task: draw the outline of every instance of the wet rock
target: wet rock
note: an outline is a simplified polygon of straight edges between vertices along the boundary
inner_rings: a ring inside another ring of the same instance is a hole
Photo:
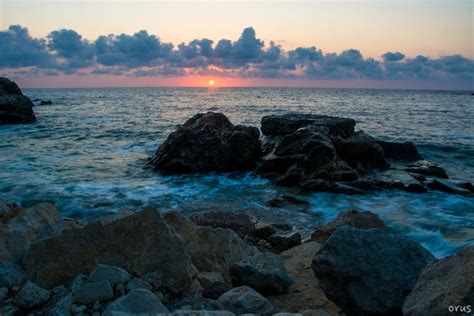
[[[238,125],[234,126],[224,114],[209,112],[195,115],[175,131],[170,134],[167,139],[158,149],[149,163],[155,169],[167,174],[172,174],[215,171],[220,172],[226,172],[252,169],[261,153],[261,146],[259,140],[260,133],[257,128]]]
[[[390,158],[396,160],[408,161],[412,161],[421,160],[422,158],[413,142],[408,141],[406,142],[397,142],[377,140],[377,142],[382,148],[385,154],[385,157]]]
[[[215,282],[224,282],[224,280],[221,274],[220,273],[212,272],[202,272],[197,275],[197,278],[202,287],[205,289]]]
[[[302,185],[301,192],[303,193],[316,192],[320,192],[337,193],[351,195],[360,194],[364,194],[365,192],[352,186],[347,184],[334,182],[320,179],[315,180],[311,180],[306,182]]]
[[[313,240],[290,249],[281,253],[281,255],[284,259],[285,268],[289,272],[295,281],[289,288],[287,293],[280,295],[276,295],[267,297],[274,306],[276,310],[288,312],[299,313],[307,315],[339,315],[341,311],[338,307],[327,298],[320,288],[317,280],[311,268],[311,263],[315,253],[319,250],[320,245]],[[326,313],[315,313],[318,311],[324,310]]]
[[[225,211],[211,211],[201,212],[193,214],[189,217],[194,223],[200,226],[209,226],[215,228],[221,228],[230,229],[237,233],[241,238],[253,238],[255,231],[255,226],[250,216],[242,212],[237,212]]]
[[[358,172],[363,174],[374,168],[381,169],[385,169],[389,167],[389,165],[385,159],[385,155],[381,146],[371,137],[363,131],[359,131],[348,138],[333,138],[334,145],[338,154],[346,162],[353,168],[355,168]]]
[[[0,264],[0,286],[2,287],[11,288],[15,286],[20,286],[25,280],[25,272],[21,266],[17,264],[10,262],[7,262]]]
[[[272,245],[273,248],[280,252],[289,249],[298,245],[301,243],[301,236],[299,232],[291,232],[289,233],[276,233],[271,236],[268,238],[268,242]]]
[[[269,200],[267,203],[269,206],[279,208],[291,206],[300,206],[305,207],[305,208],[309,206],[309,203],[307,201],[301,200],[292,196],[287,195],[283,195],[283,196]]]
[[[88,282],[83,284],[75,293],[74,298],[75,302],[79,304],[84,305],[92,304],[97,301],[106,301],[110,300],[114,298],[114,294],[113,289],[111,285],[108,281],[103,280],[96,282]]]
[[[14,304],[24,309],[29,309],[40,306],[50,299],[50,295],[49,291],[40,287],[32,282],[28,281],[20,290],[16,295],[14,299]]]
[[[117,284],[115,287],[115,292],[114,290],[115,296],[117,298],[126,294],[126,289],[125,285],[121,284]]]
[[[51,105],[54,103],[50,100],[41,100],[39,103],[39,105]]]
[[[168,309],[162,304],[156,295],[149,291],[145,289],[134,289],[127,294],[119,298],[113,302],[109,304],[102,315],[105,316],[137,315],[142,315],[146,314],[149,315],[161,313],[169,313]]]
[[[91,271],[99,263],[117,266],[142,275],[152,272],[162,273],[162,286],[175,293],[180,293],[189,288],[196,273],[181,237],[167,225],[156,210],[148,208],[128,217],[118,220],[107,225],[103,225],[98,223],[87,226],[81,229],[65,231],[62,235],[44,240],[34,244],[25,257],[24,263],[30,279],[45,287],[53,287],[64,282],[81,272]]]
[[[33,104],[29,98],[23,95],[16,83],[6,78],[0,77],[0,124],[13,124],[30,123],[37,120],[33,111]]]
[[[89,277],[89,281],[92,282],[108,281],[112,286],[119,284],[125,284],[129,281],[131,277],[129,273],[123,269],[119,267],[106,265],[102,264],[98,264],[92,271]]]
[[[1,289],[0,287],[0,306],[3,305],[6,298],[8,294],[8,289],[6,287],[2,287]]]
[[[295,114],[278,115],[264,116],[261,121],[261,130],[264,135],[287,135],[297,130],[302,127],[311,126],[323,127],[327,128],[331,134],[347,137],[353,134],[356,122],[352,119],[327,116],[323,115],[303,114],[293,113]]]
[[[246,286],[240,286],[233,289],[221,295],[217,301],[227,310],[237,314],[241,314],[250,313],[262,315],[267,315],[271,314],[273,310],[273,306],[267,299],[251,288]]]
[[[470,246],[454,256],[450,256],[436,262],[426,267],[420,275],[413,289],[405,300],[403,307],[403,315],[412,316],[446,315],[454,312],[456,308],[459,314],[470,313],[466,309],[469,305],[472,311],[474,304],[474,247]]]
[[[404,190],[411,193],[426,193],[427,191],[426,187],[419,183],[410,183],[404,187]]]
[[[458,194],[466,196],[472,196],[473,192],[468,189],[464,186],[465,187],[461,186],[464,184],[465,186],[465,183],[458,183],[454,181],[450,180],[442,179],[433,179],[427,183],[427,187],[433,190],[435,190],[449,193],[454,194]]]
[[[237,235],[234,231],[226,229],[198,226],[178,212],[169,212],[164,215],[165,222],[183,237],[187,252],[191,256],[192,262],[199,272],[214,272],[221,273],[225,280],[230,282],[229,268],[232,263],[246,258],[251,255],[259,251],[254,247],[249,245]]]
[[[150,284],[138,278],[134,277],[127,283],[126,287],[127,291],[129,291],[135,289],[143,289],[152,290],[152,288]]]
[[[325,242],[335,230],[344,225],[352,226],[352,227],[364,229],[374,228],[378,228],[388,232],[388,229],[378,215],[369,211],[360,212],[356,210],[351,210],[346,212],[339,214],[337,218],[330,222],[324,227],[315,229],[315,230],[311,236],[311,239],[321,244]]]
[[[220,281],[213,281],[209,286],[205,287],[203,293],[202,292],[203,297],[211,299],[216,300],[223,294],[231,290],[232,288],[231,286],[224,282]]]
[[[260,239],[267,239],[276,232],[276,230],[274,226],[270,224],[257,224],[255,227],[255,236]]]
[[[436,259],[425,249],[415,242],[386,232],[380,229],[359,229],[347,226],[343,226],[336,230],[316,254],[312,263],[313,270],[325,294],[348,314],[353,315],[384,315],[401,314],[401,310],[404,299],[412,289],[422,269]]]
[[[264,254],[258,254],[248,258],[246,260],[237,262],[231,265],[230,272],[233,286],[240,286],[245,285],[254,289],[263,295],[272,295],[285,293],[289,286],[294,282],[292,278],[285,269],[283,260],[280,256],[270,253],[266,253]]]
[[[427,176],[432,176],[445,179],[448,179],[448,176],[445,170],[439,166],[430,163],[426,161],[420,161],[420,162],[405,169],[405,171],[417,174],[419,174]]]

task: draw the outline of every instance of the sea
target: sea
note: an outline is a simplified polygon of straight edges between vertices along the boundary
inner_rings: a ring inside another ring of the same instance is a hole
[[[210,207],[225,210],[256,210],[270,214],[278,212],[309,227],[326,223],[348,209],[367,210],[377,213],[393,231],[418,241],[436,256],[441,257],[455,253],[462,247],[474,243],[474,198],[434,191],[424,194],[391,191],[352,196],[326,193],[299,194],[291,189],[278,187],[251,173],[245,173],[165,176],[144,167],[146,161],[173,130],[196,113],[211,111],[222,112],[235,124],[259,126],[262,116],[295,112],[333,115],[354,118],[357,122],[356,129],[363,130],[378,139],[398,141],[413,141],[424,158],[445,167],[451,178],[474,181],[474,98],[469,91],[444,91],[278,88],[96,88],[92,89],[24,89],[24,93],[32,99],[51,100],[53,104],[34,107],[38,122],[27,125],[0,125],[0,197],[27,206],[40,202],[53,202],[64,216],[85,220],[123,210],[139,210],[147,205],[163,210],[173,209],[182,211]],[[309,207],[303,210],[292,208],[275,209],[268,206],[267,201],[285,194],[291,194],[309,203]]]

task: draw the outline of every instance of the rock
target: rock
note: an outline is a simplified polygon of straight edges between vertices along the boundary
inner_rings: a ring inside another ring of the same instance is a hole
[[[152,290],[157,290],[160,288],[163,281],[163,279],[162,272],[151,272],[142,277],[143,281],[147,282],[152,288]]]
[[[340,138],[342,137],[333,138],[334,145],[338,154],[346,162],[353,168],[355,168],[358,172],[363,174],[374,168],[381,169],[385,169],[389,167],[389,165],[385,159],[385,155],[381,146],[371,137],[363,131],[359,131],[348,138]]]
[[[127,291],[130,291],[134,289],[146,289],[151,291],[152,289],[152,288],[149,283],[146,282],[138,278],[134,277],[127,283],[126,287]]]
[[[276,230],[274,226],[270,224],[257,224],[255,227],[255,236],[260,239],[267,239],[276,232]]]
[[[102,225],[106,225],[118,220],[129,216],[134,214],[134,212],[129,210],[123,210],[109,215],[108,215],[100,217],[96,219],[91,221],[90,223],[96,222],[100,222]]]
[[[311,239],[321,244],[325,242],[336,229],[344,225],[352,226],[352,227],[364,229],[375,228],[379,228],[387,232],[388,229],[378,215],[369,211],[360,212],[356,210],[351,210],[346,212],[339,214],[337,218],[327,224],[325,227],[316,229],[311,236]]]
[[[264,297],[254,290],[249,287],[245,286],[240,286],[233,289],[221,295],[217,301],[227,310],[237,314],[241,314],[250,313],[262,315],[268,315],[272,313],[273,307],[271,303]]]
[[[470,246],[454,256],[446,257],[426,267],[420,275],[413,289],[405,300],[403,307],[403,314],[408,316],[437,315],[446,315],[457,311],[457,313],[470,313],[466,308],[470,305],[471,313],[474,308],[474,247]]]
[[[106,301],[110,300],[114,298],[114,294],[113,289],[110,283],[105,280],[100,281],[84,283],[76,292],[74,296],[75,302],[79,304],[84,305],[92,304],[97,301]]]
[[[278,115],[264,116],[261,121],[261,129],[263,134],[268,136],[271,135],[287,135],[292,133],[302,127],[309,126],[308,125],[328,128],[330,133],[336,135],[341,135],[347,137],[353,134],[356,122],[352,119],[327,116],[323,115],[303,114],[293,113],[295,114]]]
[[[244,260],[232,264],[230,268],[230,273],[233,287],[245,285],[252,288],[263,295],[273,295],[285,293],[289,286],[294,282],[291,276],[286,272],[282,258],[280,256],[270,253],[264,254],[257,254]]]
[[[100,310],[100,309],[102,306],[102,305],[98,299],[94,304],[93,306],[93,310],[95,311]]]
[[[230,229],[237,233],[241,238],[252,238],[255,232],[255,226],[250,217],[250,216],[242,212],[220,211],[207,211],[193,214],[189,217],[192,221],[198,225],[203,226],[209,226],[215,228],[221,228]]]
[[[142,275],[152,272],[162,273],[162,286],[174,293],[180,293],[189,288],[196,273],[181,237],[167,225],[156,210],[149,208],[135,214],[106,225],[98,223],[88,225],[81,229],[65,231],[62,235],[35,243],[28,252],[24,260],[25,267],[30,279],[45,287],[50,288],[62,283],[80,273],[91,271],[98,263],[118,266],[126,270]]]
[[[212,272],[202,272],[198,274],[197,278],[203,289],[205,289],[212,285],[213,283],[218,282],[224,282],[224,280],[221,274],[220,273]]]
[[[157,296],[148,290],[144,289],[133,289],[127,294],[119,298],[113,302],[109,304],[105,310],[102,315],[105,316],[140,315],[153,315],[161,313],[169,313],[168,309],[161,303]]]
[[[39,104],[40,105],[51,105],[54,103],[50,100],[41,100]]]
[[[215,272],[220,273],[227,282],[230,282],[229,268],[232,263],[246,258],[258,252],[256,248],[249,245],[237,235],[234,231],[226,229],[198,226],[178,212],[169,212],[164,215],[165,222],[182,236],[188,253],[191,257],[193,265],[201,272]]]
[[[50,295],[49,291],[40,287],[32,282],[28,281],[20,290],[16,295],[13,302],[16,305],[24,309],[29,309],[40,306],[50,299]]]
[[[129,281],[131,277],[129,273],[123,269],[118,267],[101,264],[98,264],[91,273],[89,277],[89,281],[92,282],[107,281],[113,286],[120,284],[125,284]]]
[[[45,203],[41,203],[27,209],[23,209],[20,213],[10,220],[5,224],[0,226],[0,264],[12,260],[16,261],[20,259],[29,248],[32,243],[48,237],[59,235],[66,227],[66,225],[55,207],[51,204]]]
[[[178,316],[231,316],[236,315],[230,312],[221,310],[217,311],[199,310],[177,310],[172,313],[169,315]]]
[[[297,313],[305,314],[305,311],[313,311],[323,309],[328,312],[325,314],[316,314],[307,312],[306,315],[339,315],[341,311],[338,307],[327,298],[320,288],[317,280],[311,268],[311,263],[315,253],[321,247],[318,243],[311,241],[285,251],[280,254],[284,259],[285,268],[290,273],[294,280],[294,283],[289,288],[287,293],[280,295],[275,295],[268,298],[274,306],[276,310]]]
[[[115,287],[115,297],[117,298],[126,294],[126,287],[122,284],[117,284]]]
[[[385,158],[390,158],[396,160],[408,161],[412,161],[421,160],[422,158],[413,142],[408,141],[406,142],[397,142],[377,140],[377,144],[381,146],[385,154]]]
[[[292,196],[286,195],[282,195],[281,197],[272,199],[267,202],[268,206],[279,208],[291,206],[302,206],[306,208],[309,206],[309,203],[306,201],[298,199]]]
[[[0,306],[3,305],[6,298],[8,294],[8,289],[6,287],[2,287],[1,289],[0,287]]]
[[[0,286],[2,287],[11,288],[15,286],[21,286],[25,280],[25,272],[21,266],[17,264],[10,262],[6,262],[1,264],[0,265]]]
[[[427,190],[422,184],[418,183],[411,183],[407,185],[406,185],[404,189],[405,191],[413,193],[426,193],[427,191]]]
[[[454,194],[458,194],[466,196],[471,196],[474,194],[470,190],[458,183],[451,180],[441,179],[432,179],[431,181],[427,183],[427,187],[433,190],[435,190],[449,193]]]
[[[229,291],[233,288],[232,287],[226,283],[221,281],[216,281],[212,283],[209,286],[205,287],[203,293],[202,292],[203,297],[211,299],[216,300],[223,294]]]
[[[261,146],[259,140],[260,134],[258,128],[239,125],[235,126],[221,113],[208,112],[195,115],[175,131],[170,134],[167,139],[158,149],[149,162],[153,168],[167,174],[173,174],[216,171],[223,172],[250,170],[254,167],[256,161],[261,154]]]
[[[301,191],[302,193],[317,192],[322,192],[337,193],[351,195],[360,194],[364,194],[364,191],[353,187],[347,184],[334,182],[320,179],[315,180],[311,180],[306,182],[302,185]]]
[[[414,286],[417,278],[424,267],[436,259],[425,249],[415,242],[386,232],[380,229],[359,229],[348,226],[343,226],[335,231],[315,255],[312,264],[313,270],[325,294],[349,315],[384,315],[401,314],[401,310],[404,299]]]
[[[445,179],[448,179],[448,175],[444,169],[436,165],[430,163],[426,161],[420,161],[420,162],[405,169],[405,171],[417,174],[419,174],[427,176],[432,176]]]
[[[291,232],[289,233],[276,233],[272,235],[268,238],[268,242],[272,245],[273,248],[280,252],[289,249],[298,245],[301,243],[301,236],[299,232]]]
[[[9,124],[30,123],[37,120],[33,111],[33,104],[29,98],[23,95],[17,84],[6,78],[0,77],[0,124]]]
[[[0,220],[2,220],[5,215],[10,212],[10,207],[7,202],[1,199],[0,200]]]

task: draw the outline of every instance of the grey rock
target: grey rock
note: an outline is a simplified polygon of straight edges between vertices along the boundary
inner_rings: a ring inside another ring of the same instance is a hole
[[[53,287],[66,281],[81,272],[89,272],[99,263],[117,266],[141,275],[151,272],[162,272],[162,286],[175,293],[180,293],[191,286],[193,278],[197,273],[187,252],[182,238],[164,222],[159,213],[153,209],[145,209],[135,214],[105,225],[99,223],[88,225],[81,229],[65,231],[62,235],[35,243],[28,252],[24,260],[25,267],[30,278],[45,287]]]
[[[335,231],[316,254],[312,262],[312,268],[325,294],[347,314],[352,315],[385,315],[400,314],[404,299],[412,289],[422,269],[428,264],[435,260],[432,254],[415,242],[386,232],[379,229],[359,229],[348,226],[342,226]]]
[[[284,294],[290,285],[294,283],[292,278],[285,269],[283,258],[272,253],[266,253],[264,254],[257,254],[243,261],[237,262],[231,265],[230,271],[233,286],[240,286],[245,285],[252,288],[263,295],[273,295]]]
[[[291,232],[289,233],[276,233],[271,236],[268,238],[268,242],[272,245],[273,248],[280,252],[289,249],[298,245],[301,244],[301,236],[299,232]]]
[[[127,283],[126,287],[127,291],[129,291],[135,289],[143,289],[152,290],[152,288],[149,283],[146,282],[138,278],[134,277]]]
[[[221,281],[215,281],[206,287],[204,287],[203,296],[203,297],[216,300],[217,299],[223,294],[228,291],[232,289],[232,287],[226,283]]]
[[[251,288],[246,286],[240,286],[233,289],[221,295],[217,301],[227,310],[237,314],[241,314],[250,313],[262,315],[270,315],[273,311],[273,306],[267,299]]]
[[[37,120],[33,111],[33,104],[29,98],[23,95],[17,84],[6,78],[0,77],[0,124],[9,124],[30,123]]]
[[[406,299],[403,305],[403,314],[409,316],[449,315],[451,305],[454,314],[468,314],[467,306],[470,306],[471,313],[474,307],[474,247],[471,246],[463,250],[458,254],[454,256],[448,256],[426,267],[421,273],[413,289]],[[455,307],[458,313],[454,313]]]
[[[92,282],[107,281],[113,286],[120,284],[126,284],[130,280],[131,276],[128,272],[123,269],[119,267],[106,265],[102,264],[98,264],[90,274],[89,277],[89,281]]]
[[[109,304],[105,310],[102,315],[107,316],[140,315],[146,314],[151,315],[161,313],[169,313],[168,309],[162,304],[156,295],[149,291],[145,289],[134,289],[124,296],[121,297]]]
[[[96,310],[101,310],[99,309],[103,306],[102,305],[98,299],[94,304],[93,306],[93,310],[98,311]]]
[[[100,301],[106,301],[110,300],[114,298],[114,294],[113,289],[111,285],[108,281],[100,281],[96,282],[88,282],[83,284],[77,291],[74,296],[74,299],[76,303],[85,305],[92,304],[99,300]]]
[[[27,282],[20,290],[16,295],[14,299],[14,304],[24,309],[29,309],[40,306],[50,299],[50,295],[49,291],[40,287],[31,281],[27,281]]]
[[[48,315],[51,316],[70,316],[71,314],[72,307],[74,302],[74,298],[72,293],[68,293],[57,302],[54,305],[54,306],[49,309],[49,311]]]
[[[19,286],[22,285],[26,278],[25,276],[25,272],[20,265],[9,262],[5,262],[0,264],[0,286],[2,287],[11,288],[15,286]]]
[[[169,135],[165,142],[159,147],[149,163],[155,169],[167,174],[202,172],[216,171],[221,172],[226,172],[252,169],[261,153],[261,146],[259,140],[260,132],[256,127],[234,126],[223,113],[208,112],[198,114],[188,120],[180,127]]]
[[[0,288],[0,305],[4,305],[3,304],[6,298],[9,291],[8,290],[6,287],[2,287],[4,288]]]
[[[117,298],[126,294],[126,287],[122,284],[118,284],[117,286],[116,284],[115,291],[115,297]]]

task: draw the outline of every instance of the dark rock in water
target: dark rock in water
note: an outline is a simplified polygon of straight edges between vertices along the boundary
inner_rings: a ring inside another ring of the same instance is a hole
[[[139,315],[155,315],[168,314],[169,312],[167,308],[162,304],[157,296],[151,292],[145,289],[134,289],[126,295],[119,298],[107,306],[107,307],[102,315],[105,316]]]
[[[385,157],[397,160],[412,161],[421,160],[422,158],[413,142],[395,142],[378,140],[377,142],[382,148],[385,154]]]
[[[421,162],[415,165],[410,166],[404,170],[408,172],[419,174],[427,176],[432,176],[440,178],[448,179],[448,175],[444,169],[438,166],[425,161],[421,161]]]
[[[458,183],[454,181],[445,179],[433,179],[427,183],[428,188],[432,189],[433,190],[441,191],[453,194],[458,194],[466,196],[472,196],[473,192],[467,188],[470,186],[466,182]]]
[[[311,239],[321,244],[325,242],[335,230],[342,226],[346,225],[357,228],[363,229],[378,228],[388,232],[388,229],[378,215],[369,211],[360,212],[356,210],[351,210],[346,212],[341,213],[337,218],[330,222],[324,227],[316,229],[311,236]]]
[[[426,193],[427,191],[426,187],[419,183],[411,183],[406,186],[405,186],[404,190],[411,193]]]
[[[362,131],[360,131],[347,138],[340,138],[342,137],[333,138],[334,145],[338,154],[346,162],[361,173],[365,173],[371,169],[376,168],[381,169],[385,169],[389,167],[389,165],[385,159],[385,155],[381,146],[371,137]]]
[[[227,172],[245,170],[251,170],[261,154],[261,145],[259,139],[260,133],[257,128],[238,125],[234,126],[224,114],[209,112],[204,114],[197,114],[168,136],[167,140],[159,147],[149,163],[155,169],[167,174],[172,174],[215,171],[220,172]]]
[[[288,195],[282,195],[281,197],[275,198],[268,201],[267,204],[272,207],[279,208],[291,206],[299,206],[308,207],[309,205],[308,201],[301,200],[292,196]]]
[[[251,288],[246,286],[240,286],[233,289],[225,293],[219,297],[218,302],[227,310],[232,312],[236,314],[246,314],[248,313],[262,315],[267,315],[271,314],[273,310],[273,306],[267,299]]]
[[[273,248],[280,252],[289,249],[298,245],[301,243],[301,236],[299,232],[291,232],[286,234],[280,233],[276,233],[272,235],[268,238],[268,242],[272,245]]]
[[[319,179],[317,180],[312,180],[305,182],[302,186],[301,193],[315,192],[319,192],[340,193],[350,195],[360,194],[364,194],[364,191],[344,183],[340,183],[334,182]]]
[[[216,300],[223,294],[229,291],[233,288],[232,287],[226,283],[221,281],[216,281],[212,283],[208,287],[204,288],[203,295],[203,297]]]
[[[257,224],[255,227],[255,235],[257,238],[266,240],[267,239],[276,232],[276,228],[273,225],[269,224]]]
[[[354,119],[334,117],[324,115],[302,114],[297,113],[293,114],[277,115],[266,116],[261,119],[261,129],[263,134],[268,136],[271,135],[288,135],[303,127],[310,126],[327,127],[331,135],[340,135],[344,137],[348,137],[354,133],[354,128],[356,123]]]
[[[88,225],[81,229],[65,231],[62,235],[37,242],[31,247],[24,260],[24,264],[30,279],[45,287],[50,288],[60,284],[72,278],[80,272],[89,272],[99,263],[122,267],[127,270],[143,275],[150,272],[162,272],[162,287],[174,293],[180,293],[190,287],[196,272],[186,251],[182,238],[164,222],[159,213],[153,209],[144,209],[143,211],[111,223],[106,226],[98,223]]]
[[[41,305],[48,301],[50,297],[49,291],[40,287],[32,282],[28,281],[20,290],[14,299],[14,304],[24,309],[30,309]]]
[[[50,100],[41,100],[39,104],[40,105],[51,105],[54,103]]]
[[[405,300],[403,307],[403,315],[414,316],[449,315],[450,313],[457,314],[470,314],[474,308],[474,247],[470,246],[454,256],[450,256],[436,262],[426,267],[421,273],[413,289]],[[469,305],[471,312],[467,309]]]
[[[109,281],[99,281],[97,282],[89,282],[85,283],[75,292],[74,299],[76,303],[85,305],[92,304],[97,301],[106,301],[110,300],[114,298],[114,294],[113,289]]]
[[[0,124],[11,124],[30,123],[37,120],[33,111],[33,104],[29,98],[23,95],[17,84],[6,78],[0,77]]]
[[[386,232],[379,229],[359,229],[347,226],[343,226],[335,231],[315,255],[312,264],[312,268],[325,294],[349,315],[401,315],[402,305],[406,296],[410,293],[420,273],[425,266],[435,260],[431,253],[415,242]]]
[[[265,254],[259,254],[242,261],[231,264],[230,273],[233,287],[245,285],[250,287],[263,295],[276,295],[285,293],[290,285],[294,282],[292,278],[285,269],[283,260],[280,256],[270,253]]]

